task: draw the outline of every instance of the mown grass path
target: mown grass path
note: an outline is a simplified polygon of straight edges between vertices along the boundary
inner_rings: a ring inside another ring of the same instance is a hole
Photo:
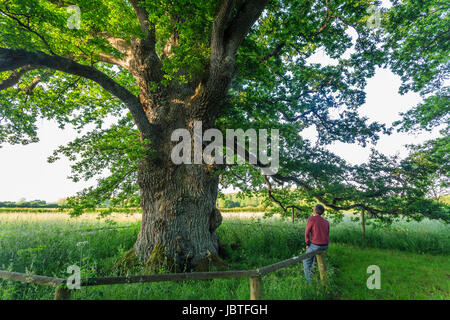
[[[367,248],[361,248],[345,244],[337,244],[330,247],[329,254],[335,268],[335,284],[339,292],[338,297],[342,299],[403,299],[407,300],[414,299],[450,299],[450,258],[446,255],[439,255],[421,254],[389,249]],[[381,289],[368,289],[366,283],[368,276],[367,267],[371,265],[379,265],[381,273]]]

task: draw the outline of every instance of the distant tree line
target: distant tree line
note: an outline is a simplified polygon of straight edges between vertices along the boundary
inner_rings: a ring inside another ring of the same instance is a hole
[[[42,200],[31,200],[33,201],[29,201],[9,202],[11,201],[0,202],[0,208],[57,208],[59,207],[57,203],[47,203],[46,201]]]
[[[230,194],[225,194],[220,196],[217,200],[217,207],[222,208],[233,208],[254,207],[258,207],[262,205],[263,197],[255,194],[251,195],[247,195],[235,193]]]

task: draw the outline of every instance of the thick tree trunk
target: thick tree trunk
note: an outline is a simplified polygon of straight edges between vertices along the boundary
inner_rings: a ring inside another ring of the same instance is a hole
[[[178,270],[186,268],[191,269],[206,259],[218,255],[218,238],[216,231],[222,220],[220,213],[216,208],[216,202],[218,186],[218,178],[203,165],[176,165],[150,160],[145,160],[140,164],[139,173],[139,184],[141,188],[141,205],[143,212],[141,229],[135,247],[136,253],[147,264],[157,268],[160,266],[170,268],[176,266]]]
[[[154,271],[162,268],[174,271],[184,271],[193,269],[202,270],[209,268],[209,264],[217,262],[217,258],[219,243],[216,231],[222,220],[220,213],[216,208],[216,203],[219,178],[212,165],[200,164],[175,164],[171,159],[171,150],[178,142],[171,141],[171,136],[175,129],[185,128],[189,130],[193,140],[193,120],[190,111],[193,107],[178,97],[166,100],[160,107],[156,107],[148,117],[160,130],[157,138],[150,142],[152,153],[139,163],[138,181],[141,191],[141,207],[143,212],[141,228],[134,248],[136,255]],[[145,93],[140,98],[144,105],[146,101]],[[194,155],[194,144],[191,140],[192,155]],[[204,122],[205,130],[209,122]]]
[[[155,91],[150,84],[161,81],[159,72],[161,65],[155,62],[154,55],[148,54],[153,42],[149,39],[144,41],[137,40],[132,44],[133,54],[130,61],[131,71],[136,79],[140,89],[139,100],[151,125],[156,129],[151,136],[141,131],[142,137],[150,137],[152,154],[139,163],[138,182],[141,190],[142,224],[134,249],[137,256],[148,265],[157,269],[161,267],[179,270],[200,269],[208,268],[209,263],[217,264],[217,258],[219,243],[216,231],[222,220],[220,213],[216,208],[216,202],[219,178],[215,172],[213,165],[199,164],[174,164],[170,157],[172,149],[178,142],[171,142],[171,135],[175,129],[185,128],[190,131],[193,138],[193,121],[202,121],[203,131],[213,126],[223,99],[226,93],[235,69],[233,59],[219,59],[210,67],[210,76],[184,85],[175,82],[167,86],[159,86]]]

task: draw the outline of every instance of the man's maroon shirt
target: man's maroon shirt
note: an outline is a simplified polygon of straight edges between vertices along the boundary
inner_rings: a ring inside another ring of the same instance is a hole
[[[325,219],[319,215],[315,215],[308,218],[307,224],[305,232],[305,240],[308,244],[310,242],[316,245],[327,245],[329,242],[329,222]],[[311,232],[311,237],[309,240],[309,235]]]

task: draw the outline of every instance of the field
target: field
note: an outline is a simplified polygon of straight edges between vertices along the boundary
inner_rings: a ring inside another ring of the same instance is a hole
[[[450,227],[437,221],[411,222],[398,222],[390,227],[376,228],[372,225],[367,227],[365,241],[362,237],[359,225],[346,217],[342,223],[331,223],[331,243],[327,258],[328,285],[324,290],[317,283],[306,287],[303,277],[303,268],[301,264],[270,274],[263,278],[263,299],[450,299]],[[64,213],[50,212],[46,213],[0,213],[0,269],[4,270],[67,278],[66,268],[71,265],[81,265],[82,277],[117,275],[113,266],[117,259],[133,246],[139,227],[139,214],[114,214],[106,218],[100,218],[93,213],[72,219]],[[246,218],[244,214],[224,213],[224,221],[218,232],[225,249],[225,260],[232,270],[255,268],[297,255],[304,251],[303,242],[304,222],[299,221],[294,224],[277,218],[263,219],[256,215]],[[225,280],[170,282],[90,287],[74,291],[72,299],[249,299],[249,279],[223,279]],[[0,299],[53,299],[53,289],[10,281],[0,280]],[[381,270],[381,289],[369,290],[365,284],[369,275],[366,271],[369,265],[378,265]]]

